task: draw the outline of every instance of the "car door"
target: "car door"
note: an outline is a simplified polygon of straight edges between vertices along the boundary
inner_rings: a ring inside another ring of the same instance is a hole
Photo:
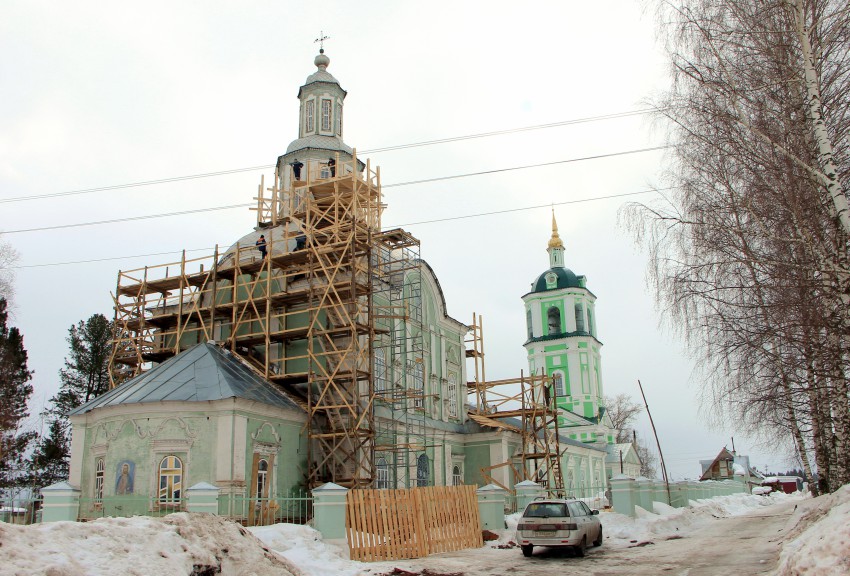
[[[599,537],[601,526],[601,522],[599,519],[598,514],[594,515],[591,509],[587,506],[585,502],[578,502],[586,512],[585,518],[587,522],[588,537],[588,541],[596,541]]]
[[[576,524],[578,529],[579,533],[585,535],[588,543],[592,540],[588,532],[587,522],[588,518],[585,508],[581,506],[581,502],[576,501],[574,502],[569,502],[568,505],[572,522]]]

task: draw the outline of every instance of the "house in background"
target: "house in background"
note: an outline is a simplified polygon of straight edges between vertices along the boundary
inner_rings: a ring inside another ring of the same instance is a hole
[[[713,460],[699,460],[703,471],[699,481],[714,480],[735,480],[743,482],[750,487],[762,484],[763,476],[751,467],[748,456],[738,455],[724,447]]]

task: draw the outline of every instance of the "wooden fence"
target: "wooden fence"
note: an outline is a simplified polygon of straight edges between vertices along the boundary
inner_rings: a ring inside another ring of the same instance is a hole
[[[394,560],[424,557],[430,554],[483,546],[483,541],[475,486],[452,486],[389,490],[349,490],[346,497],[346,534],[352,560],[367,561]]]

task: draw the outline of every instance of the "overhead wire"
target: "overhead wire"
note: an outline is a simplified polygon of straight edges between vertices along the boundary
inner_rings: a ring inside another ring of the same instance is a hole
[[[649,108],[567,120],[544,124],[471,134],[390,146],[362,150],[358,153],[367,154],[406,149],[501,135],[585,123],[614,119],[646,114],[656,110]],[[207,178],[240,173],[275,168],[275,165],[271,164],[171,177],[136,182],[67,191],[5,198],[0,198],[0,203],[10,203],[77,195],[162,184],[203,178]]]
[[[391,224],[390,228],[428,224],[481,217],[514,212],[525,211],[571,204],[577,204],[633,196],[651,193],[657,193],[671,188],[654,188],[640,191],[564,201],[489,212],[483,212],[401,224]],[[0,269],[23,269],[94,263],[109,261],[156,256],[180,253],[181,249],[162,252],[132,255],[107,257],[94,259],[14,266]],[[185,249],[186,252],[211,251],[212,247],[205,248]]]
[[[563,160],[511,167],[431,178],[384,185],[382,188],[388,188],[419,184],[484,175],[570,163],[660,150],[666,148],[666,146],[653,147]],[[201,208],[190,210],[170,212],[96,221],[10,230],[3,231],[3,234],[12,234],[34,232],[126,222],[176,216],[231,209],[250,207],[253,203],[241,203],[231,205]]]

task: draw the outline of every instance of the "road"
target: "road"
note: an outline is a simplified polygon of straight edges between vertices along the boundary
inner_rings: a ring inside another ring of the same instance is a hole
[[[371,565],[369,574],[391,574],[394,567],[402,570],[394,573],[400,575],[455,576],[546,575],[621,576],[628,575],[715,576],[721,574],[734,574],[738,576],[773,574],[777,567],[786,524],[795,507],[795,502],[789,502],[761,509],[747,515],[717,519],[707,525],[692,529],[684,537],[633,543],[619,541],[614,545],[606,541],[600,548],[590,548],[585,558],[574,557],[571,552],[553,549],[536,548],[531,558],[524,558],[518,548],[500,550],[486,548],[434,555],[423,559]]]

